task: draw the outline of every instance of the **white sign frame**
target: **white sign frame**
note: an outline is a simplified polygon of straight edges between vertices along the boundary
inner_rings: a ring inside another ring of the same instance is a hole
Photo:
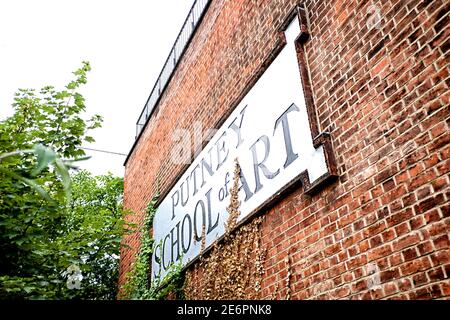
[[[235,158],[239,161],[242,173],[240,183],[239,198],[241,202],[238,224],[243,222],[286,190],[300,180],[306,192],[312,191],[325,181],[336,176],[336,170],[329,137],[326,133],[318,135],[315,121],[309,119],[315,116],[311,110],[311,98],[308,91],[309,82],[304,68],[299,70],[299,62],[302,58],[299,48],[300,39],[299,34],[305,36],[304,11],[299,10],[284,32],[285,45],[224,122],[216,133],[159,204],[153,223],[154,251],[152,258],[152,279],[164,277],[174,263],[180,263],[185,266],[195,261],[201,253],[203,241],[207,249],[223,237],[228,216],[226,208],[229,204],[229,190],[232,184]]]

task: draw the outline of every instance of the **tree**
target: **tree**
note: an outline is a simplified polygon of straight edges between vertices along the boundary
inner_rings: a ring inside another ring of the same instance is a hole
[[[51,86],[44,87],[39,93],[32,89],[18,90],[13,106],[15,113],[0,125],[0,298],[112,298],[115,294],[116,271],[112,270],[117,263],[114,255],[118,253],[118,244],[124,225],[121,206],[122,180],[111,175],[95,178],[83,171],[74,176],[72,187],[66,166],[72,164],[69,160],[84,157],[84,151],[80,148],[83,142],[92,142],[93,138],[87,135],[88,130],[100,127],[102,119],[97,115],[85,120],[80,116],[85,110],[84,98],[76,90],[86,82],[86,74],[91,68],[85,61],[82,67],[74,72],[75,78],[60,91]],[[78,266],[84,276],[80,289],[70,289],[67,285],[68,267]]]
[[[72,178],[72,197],[69,207],[70,215],[64,226],[65,232],[61,246],[61,251],[69,248],[73,252],[68,256],[79,258],[76,263],[79,267],[83,277],[80,286],[80,290],[71,293],[83,299],[115,299],[117,294],[118,268],[121,238],[125,225],[122,205],[123,185],[123,179],[110,174],[94,177],[88,171],[81,171]]]

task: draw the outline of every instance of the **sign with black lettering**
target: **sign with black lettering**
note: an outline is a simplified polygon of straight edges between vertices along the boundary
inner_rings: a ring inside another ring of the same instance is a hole
[[[200,254],[202,241],[209,247],[224,234],[228,215],[226,208],[229,204],[234,167],[234,159],[238,158],[241,170],[239,197],[241,202],[238,223],[248,217],[303,175],[311,185],[329,175],[326,152],[323,145],[318,146],[314,144],[309,122],[296,49],[295,41],[300,32],[300,25],[297,16],[289,25],[285,31],[286,43],[284,47],[208,143],[161,202],[154,218],[154,234],[155,244],[152,262],[152,277],[163,277],[174,263],[188,264]]]

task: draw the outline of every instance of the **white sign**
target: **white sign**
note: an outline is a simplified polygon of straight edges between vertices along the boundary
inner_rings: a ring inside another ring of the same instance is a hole
[[[307,172],[311,184],[328,173],[323,147],[314,148],[306,109],[295,46],[295,39],[301,33],[297,16],[290,24],[285,32],[287,43],[276,58],[189,167],[158,207],[154,221],[154,233],[155,245],[152,261],[152,277],[163,277],[171,264],[181,262],[184,266],[200,254],[202,243],[202,233],[204,228],[206,248],[211,245],[224,234],[228,215],[226,209],[229,204],[234,168],[234,159],[238,158],[241,169],[241,175],[239,197],[241,201],[239,221],[247,217],[301,174]]]

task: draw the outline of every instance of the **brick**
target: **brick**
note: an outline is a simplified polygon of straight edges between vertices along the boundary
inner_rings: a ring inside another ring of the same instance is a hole
[[[438,194],[440,195],[430,197],[424,200],[414,207],[416,214],[420,214],[425,212],[437,206],[443,202],[444,198],[442,194]]]
[[[424,255],[433,251],[434,249],[431,241],[426,241],[428,242],[421,243],[418,247],[420,255]]]
[[[433,269],[427,272],[427,274],[431,281],[434,282],[440,281],[445,279],[446,278],[444,273],[442,267],[438,267],[438,268]]]
[[[402,203],[404,207],[407,207],[413,204],[417,201],[416,196],[414,193],[411,193],[406,196],[402,198]]]
[[[367,287],[367,281],[365,280],[359,280],[359,281],[355,283],[352,287],[352,291],[355,292],[359,292],[365,290]]]
[[[377,247],[378,246],[382,243],[382,239],[380,235],[378,235],[376,236],[371,238],[370,241],[370,247],[373,248]]]
[[[424,226],[425,225],[425,221],[423,217],[422,216],[419,216],[415,217],[409,221],[411,230],[416,230]]]
[[[420,272],[421,271],[428,269],[431,265],[427,257],[424,257],[424,258],[412,260],[412,261],[407,262],[400,267],[401,272],[402,276],[405,276]]]
[[[449,238],[447,234],[444,234],[433,240],[433,242],[435,249],[439,250],[440,249],[445,249],[450,247],[450,243]]]
[[[398,253],[395,253],[389,257],[389,266],[392,267],[396,266],[404,262],[404,261],[401,254],[397,252]]]
[[[430,153],[441,148],[449,145],[450,141],[450,134],[446,133],[448,134],[441,135],[430,144],[429,151]]]
[[[404,278],[398,281],[397,282],[398,286],[400,291],[408,291],[412,288],[412,284],[410,280]]]
[[[392,281],[398,278],[400,274],[398,269],[396,268],[394,269],[388,270],[381,272],[380,277],[381,283]]]
[[[447,264],[448,263],[450,262],[450,254],[448,250],[441,250],[431,254],[431,260],[434,266]]]
[[[369,252],[368,256],[368,260],[371,261],[379,259],[379,258],[387,256],[391,254],[393,250],[390,244],[387,244],[380,247],[374,249]]]
[[[431,210],[433,211],[429,211],[423,215],[427,224],[429,224],[433,222],[436,222],[440,220],[440,215],[438,210],[436,209]],[[436,229],[436,227],[434,224],[433,228]]]
[[[396,226],[395,227],[395,231],[397,235],[397,237],[399,237],[406,234],[409,234],[411,230],[409,224],[406,222],[404,222]]]
[[[406,209],[399,212],[395,213],[391,215],[386,219],[387,221],[388,226],[391,227],[396,225],[400,223],[408,220],[413,217],[413,213],[411,209]]]
[[[304,299],[385,299],[448,299],[450,295],[449,237],[449,183],[450,159],[449,58],[448,5],[443,1],[410,1],[396,0],[374,3],[382,6],[383,18],[381,28],[368,31],[366,10],[370,3],[362,1],[320,1],[304,0],[309,16],[310,38],[301,45],[311,86],[303,86],[311,92],[314,117],[321,131],[329,131],[340,177],[311,196],[304,194],[303,186],[294,186],[274,203],[257,213],[265,217],[260,227],[261,245],[267,252],[261,292],[261,298],[283,298],[284,290],[274,291],[283,286],[287,272],[284,258],[290,253],[294,272],[291,285],[293,298]],[[263,2],[230,0],[212,2],[171,79],[140,139],[136,143],[126,164],[124,206],[135,213],[126,219],[142,224],[143,213],[149,201],[156,191],[166,192],[183,171],[183,166],[171,163],[169,156],[175,143],[170,137],[175,128],[186,128],[193,132],[193,121],[200,121],[205,129],[219,126],[245,93],[251,80],[266,69],[264,63],[279,39],[279,26],[298,2],[268,0]],[[119,285],[123,284],[126,273],[130,271],[140,240],[138,234],[124,236],[121,252]],[[368,290],[366,266],[375,262],[384,284],[379,288]],[[198,292],[203,292],[202,266],[195,262],[187,271],[196,270]],[[329,291],[313,290],[316,283],[329,284]]]
[[[386,296],[389,296],[399,291],[394,283],[386,283],[383,287],[384,293],[385,291]]]
[[[394,250],[401,250],[405,248],[409,247],[418,243],[419,243],[420,239],[420,237],[417,233],[413,233],[405,236],[394,242]]]
[[[430,170],[422,173],[413,178],[408,185],[409,191],[412,191],[434,179],[436,176],[435,172]]]
[[[438,192],[448,185],[446,177],[441,177],[433,181],[432,182],[433,192],[437,193]]]
[[[407,249],[402,252],[404,261],[408,261],[416,258],[417,256],[418,258],[417,252],[415,248],[411,248]]]
[[[427,197],[431,194],[431,188],[428,186],[424,186],[426,187],[423,187],[418,190],[417,191],[417,199],[420,200],[421,200]]]

